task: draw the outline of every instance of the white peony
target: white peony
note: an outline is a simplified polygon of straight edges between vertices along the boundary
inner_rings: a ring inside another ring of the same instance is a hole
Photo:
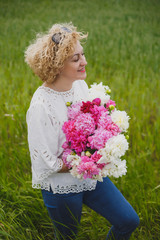
[[[112,176],[117,178],[123,176],[121,175],[125,175],[127,171],[126,162],[126,160],[121,161],[120,159],[115,159],[113,160],[115,161],[111,162],[105,166],[102,170],[101,176],[102,175],[103,177],[110,176],[108,177]]]
[[[91,84],[91,89],[90,87],[91,90],[103,93],[106,93],[107,90],[111,90],[110,89],[108,86],[104,86],[102,83],[102,82],[98,84],[96,83],[95,82],[92,86]]]
[[[119,157],[123,156],[125,153],[127,149],[128,151],[128,145],[129,145],[124,135],[122,134],[118,134],[120,135],[114,136],[108,140],[105,146],[105,149],[106,153],[116,158]]]
[[[124,111],[122,111],[116,110],[111,113],[111,118],[114,123],[119,127],[121,131],[126,131],[128,129],[129,125],[129,119],[130,119],[126,112]]]
[[[126,175],[127,171],[126,160],[123,160],[122,162],[121,160],[117,167],[117,171],[118,177],[124,175]]]
[[[114,136],[108,140],[104,148],[100,149],[97,153],[103,156],[98,160],[98,163],[109,163],[114,162],[115,159],[119,158],[125,154],[126,150],[128,150],[128,145],[129,145],[124,135],[122,134],[118,134],[120,135]]]
[[[112,156],[110,155],[109,150],[108,152],[106,148],[101,148],[103,149],[100,149],[97,153],[103,156],[98,160],[98,162],[99,164],[111,162],[111,160]]]
[[[101,170],[98,175],[93,175],[92,179],[97,180],[101,182],[103,182],[103,178]]]
[[[101,172],[101,176],[104,177],[108,176],[112,176],[117,178],[123,176],[121,175],[125,175],[127,171],[126,160],[121,161],[120,157],[123,156],[128,148],[128,143],[124,135],[122,134],[118,134],[120,135],[114,136],[108,140],[105,146],[105,148],[100,149],[97,153],[103,156],[99,159],[98,163],[104,163],[106,164],[102,170]]]
[[[78,166],[81,160],[81,158],[77,155],[68,155],[66,161],[70,163],[72,167],[74,166]]]
[[[88,100],[91,101],[96,98],[100,98],[101,100],[101,105],[103,105],[109,101],[110,99],[110,95],[107,94],[106,91],[110,90],[108,86],[104,86],[102,83],[102,82],[98,84],[96,83],[94,83],[89,90]]]
[[[74,165],[70,171],[71,175],[79,179],[83,179],[83,174],[79,174],[77,170],[77,166]]]

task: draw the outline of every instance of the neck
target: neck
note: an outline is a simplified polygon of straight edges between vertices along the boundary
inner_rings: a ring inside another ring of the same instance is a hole
[[[43,85],[52,89],[59,92],[63,92],[68,91],[72,88],[72,84],[73,82],[65,80],[61,78],[57,78],[53,83],[48,83],[46,81]]]

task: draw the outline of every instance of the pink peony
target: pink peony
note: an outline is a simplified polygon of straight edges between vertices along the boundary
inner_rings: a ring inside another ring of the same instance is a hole
[[[102,170],[104,168],[105,164],[98,164],[97,163],[98,161],[102,156],[103,155],[98,154],[97,151],[92,155],[91,156],[91,161],[97,164],[97,165],[97,167],[101,169]]]
[[[69,138],[69,142],[70,146],[71,149],[75,150],[75,151],[79,156],[80,154],[80,153],[86,150],[87,138],[87,136],[83,135],[84,134],[80,131],[78,132],[73,133],[72,137]]]
[[[63,152],[62,157],[62,159],[65,165],[69,168],[71,168],[71,167],[70,163],[66,160],[68,155],[69,155],[73,152],[71,151],[73,150],[67,149]]]
[[[84,113],[90,113],[91,109],[95,106],[94,105],[93,103],[89,101],[85,102],[84,101],[82,102],[81,111]]]
[[[91,112],[93,118],[96,124],[98,123],[99,119],[100,118],[102,113],[107,111],[105,107],[104,106],[100,106],[94,105],[94,109],[93,107],[90,112]]]
[[[97,175],[99,174],[99,170],[96,165],[97,164],[92,163],[94,162],[87,161],[83,161],[83,158],[82,160],[79,166],[78,166],[77,170],[79,174],[83,174],[83,178],[85,179],[87,178],[91,178],[94,176],[92,175]]]
[[[65,134],[66,138],[66,142],[63,145],[63,146],[66,150],[68,144],[69,149],[75,150],[77,154],[80,154],[81,152],[86,150],[87,137],[81,130],[77,131],[75,127],[75,122],[74,120],[70,120],[66,122],[63,125],[62,129]]]
[[[102,128],[105,129],[108,124],[112,124],[112,121],[111,116],[110,116],[108,111],[106,112],[104,112],[102,113],[100,118],[99,119],[98,124],[98,128]]]
[[[93,133],[95,129],[95,124],[94,119],[93,119],[91,114],[87,113],[84,114],[83,112],[81,115],[77,117],[74,124],[77,131],[81,131],[84,133],[82,134],[89,135],[93,134]]]
[[[62,146],[63,149],[70,149],[70,147],[68,141],[65,141]]]
[[[111,132],[112,135],[115,136],[119,133],[120,133],[120,130],[118,126],[114,123],[113,123],[110,115],[108,115],[108,112],[103,112],[99,120],[98,125],[98,129],[104,129]]]
[[[74,119],[82,113],[81,109],[82,103],[83,102],[79,102],[74,104],[73,104],[69,107],[68,108],[68,118],[70,119]]]
[[[96,130],[94,135],[93,136],[89,136],[88,138],[88,142],[89,142],[87,145],[87,147],[91,147],[91,149],[96,149],[98,150],[105,147],[105,142],[106,144],[107,140],[113,136],[111,132],[107,131],[108,130],[98,129],[100,130]]]
[[[63,132],[66,134],[66,139],[74,130],[75,132],[74,120],[69,120],[65,122],[62,127]]]
[[[96,98],[91,102],[94,104],[98,106],[100,106],[101,103],[101,99],[100,98]]]
[[[82,156],[81,159],[83,163],[90,162],[90,157],[86,156]]]

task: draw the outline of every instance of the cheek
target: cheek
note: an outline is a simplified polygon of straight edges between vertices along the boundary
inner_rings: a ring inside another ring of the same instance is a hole
[[[66,77],[76,76],[74,75],[77,74],[79,69],[79,63],[77,62],[71,62],[73,63],[66,64],[64,69],[63,70],[62,75]]]
[[[68,72],[73,73],[77,72],[78,70],[78,65],[79,64],[75,63],[68,68]]]

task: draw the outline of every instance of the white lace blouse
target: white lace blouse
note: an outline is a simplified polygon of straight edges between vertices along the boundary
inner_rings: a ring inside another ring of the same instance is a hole
[[[63,151],[62,145],[65,140],[65,136],[62,130],[62,125],[67,119],[67,109],[66,102],[75,102],[81,100],[85,100],[88,93],[88,88],[86,83],[82,80],[78,80],[73,83],[72,89],[68,91],[64,92],[58,92],[51,89],[47,87],[41,86],[36,90],[31,101],[30,107],[27,112],[26,118],[28,129],[28,140],[31,160],[32,166],[32,188],[39,188],[49,190],[51,186],[51,188],[54,193],[60,193],[79,192],[87,190],[91,190],[95,189],[96,185],[96,180],[87,179],[85,180],[80,180],[74,177],[69,173],[57,173],[62,167],[63,163],[60,157]]]

